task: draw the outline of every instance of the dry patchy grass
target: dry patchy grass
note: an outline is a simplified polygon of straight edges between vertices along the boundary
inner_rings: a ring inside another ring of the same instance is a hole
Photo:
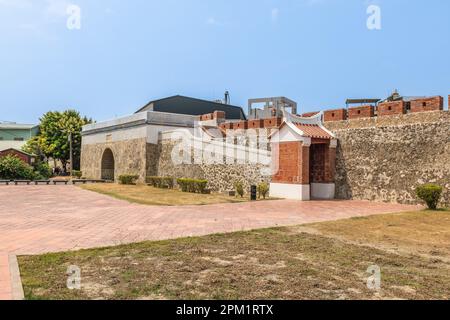
[[[144,205],[167,206],[194,205],[204,205],[222,203],[235,203],[248,201],[248,198],[241,198],[233,197],[223,194],[212,194],[208,195],[189,193],[185,193],[178,190],[160,189],[143,185],[131,185],[109,184],[93,184],[91,185],[84,185],[80,187],[86,190],[92,191],[134,203],[144,204]]]
[[[116,247],[36,256],[19,257],[25,293],[28,299],[450,299],[450,265],[448,261],[449,219],[450,213],[415,212],[330,222],[292,228],[279,228],[156,242],[147,242]],[[366,288],[367,268],[375,264],[382,268],[382,290],[378,294]],[[66,289],[66,270],[69,265],[78,265],[82,271],[82,289],[77,292]],[[430,250],[436,250],[440,253],[434,256]],[[390,250],[395,246],[400,250]]]
[[[394,216],[390,215],[382,215],[349,219],[332,222],[314,224],[308,226],[321,234],[335,238],[339,238],[347,242],[351,241],[359,245],[365,245],[393,252],[420,255],[429,258],[443,259],[450,263],[450,211],[422,211],[424,212],[401,213]]]

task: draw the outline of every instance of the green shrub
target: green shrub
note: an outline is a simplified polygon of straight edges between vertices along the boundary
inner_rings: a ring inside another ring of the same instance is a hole
[[[172,177],[166,177],[162,178],[164,186],[168,188],[169,189],[174,189],[174,178]]]
[[[188,180],[190,179],[180,178],[178,180],[177,178],[177,183],[182,192],[188,192]]]
[[[164,188],[173,189],[174,187],[174,179],[171,177],[147,177],[146,180],[147,183],[152,186],[158,188]]]
[[[186,178],[187,179],[182,179],[184,187],[182,185],[182,191],[184,188],[185,191],[183,192],[195,193],[196,191],[194,179]]]
[[[34,168],[23,161],[19,158],[13,155],[10,155],[0,158],[0,179],[9,180],[34,180]]]
[[[205,194],[206,189],[207,187],[208,181],[206,180],[196,180],[194,181],[196,192],[203,194]]]
[[[263,197],[263,199],[266,199],[268,193],[270,188],[268,184],[269,183],[264,182],[262,183],[260,183],[257,188],[258,192],[258,194],[259,198]]]
[[[126,175],[121,175],[119,176],[119,180],[120,184],[127,185],[134,185],[139,177],[140,176],[136,175],[124,174]]]
[[[81,171],[75,170],[72,171],[72,176],[77,178],[79,179],[83,176]]]
[[[147,176],[146,179],[146,183],[151,186],[155,186],[155,179],[156,177],[151,176]]]
[[[189,179],[187,180],[188,188],[188,192],[192,193],[196,193],[197,189],[196,188],[196,181],[193,179]]]
[[[235,188],[236,193],[242,198],[243,198],[244,194],[244,188],[242,182],[235,182],[234,186]]]
[[[440,186],[431,184],[424,184],[426,185],[419,186],[416,191],[418,197],[426,203],[429,209],[434,210],[436,210],[439,202],[440,201],[443,190],[444,189]]]
[[[162,178],[158,177],[154,177],[153,180],[154,185],[153,186],[157,188],[161,188],[163,187],[163,183]]]
[[[177,183],[182,191],[184,192],[195,193],[205,193],[208,182],[207,180],[190,179],[186,178],[179,178],[181,179],[177,179]]]
[[[35,173],[34,172],[35,178],[33,179],[38,180],[44,180],[49,179],[52,175],[52,171],[48,163],[40,161],[34,165],[34,169]]]

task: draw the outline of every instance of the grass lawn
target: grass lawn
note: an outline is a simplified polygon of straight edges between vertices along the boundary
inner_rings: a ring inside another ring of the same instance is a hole
[[[147,242],[116,247],[64,253],[18,257],[26,298],[31,299],[450,299],[450,212],[435,212],[423,211],[370,217],[291,227],[278,228],[157,242]],[[66,270],[71,264],[81,267],[82,289],[73,291],[66,289]],[[367,289],[366,283],[368,275],[366,271],[370,265],[379,265],[382,271],[381,292],[374,292]]]
[[[223,194],[212,194],[208,195],[189,193],[185,193],[178,190],[160,189],[143,185],[131,185],[109,184],[93,184],[79,186],[83,189],[100,193],[131,202],[147,205],[169,206],[192,205],[204,205],[222,203],[232,203],[245,202],[249,201],[248,197],[243,198],[237,197],[233,197]]]

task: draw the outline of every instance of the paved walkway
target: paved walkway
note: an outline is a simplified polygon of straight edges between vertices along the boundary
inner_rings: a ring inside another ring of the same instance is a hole
[[[123,244],[149,240],[158,240],[189,236],[199,236],[213,233],[230,232],[277,226],[284,226],[341,219],[359,216],[415,210],[420,207],[393,204],[375,203],[360,201],[324,201],[302,202],[283,200],[252,203],[177,207],[155,207],[133,204],[71,186],[0,186],[0,299],[11,298],[8,262],[8,254],[37,254]]]

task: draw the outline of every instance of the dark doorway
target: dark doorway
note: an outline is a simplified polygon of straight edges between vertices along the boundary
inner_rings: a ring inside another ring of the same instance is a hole
[[[310,150],[310,183],[325,183],[325,154],[327,150],[328,146],[325,144],[312,144]]]
[[[114,156],[112,150],[108,148],[104,152],[102,157],[101,166],[101,179],[105,180],[114,181],[115,179],[115,165]]]

